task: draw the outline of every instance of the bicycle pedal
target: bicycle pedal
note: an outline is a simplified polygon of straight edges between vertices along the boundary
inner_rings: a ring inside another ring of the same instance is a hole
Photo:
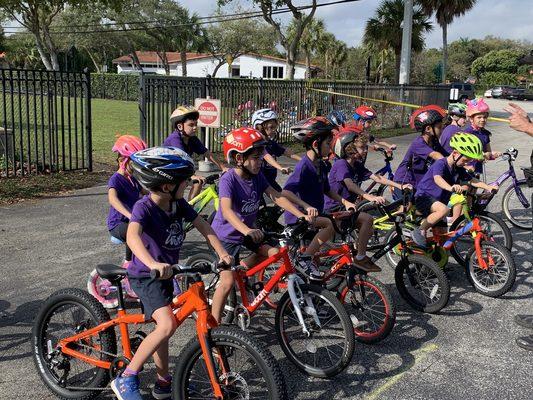
[[[364,321],[360,321],[355,315],[351,314],[350,317],[352,324],[354,328],[359,328],[368,325],[368,322]]]

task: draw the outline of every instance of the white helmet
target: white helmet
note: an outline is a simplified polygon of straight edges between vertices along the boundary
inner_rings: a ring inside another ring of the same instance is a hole
[[[267,121],[273,120],[277,120],[278,116],[276,112],[269,108],[264,108],[266,109],[261,109],[254,112],[251,118],[252,126],[252,128],[257,129],[257,125],[261,124]]]

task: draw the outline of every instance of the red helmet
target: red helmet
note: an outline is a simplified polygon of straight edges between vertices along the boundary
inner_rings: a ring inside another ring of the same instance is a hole
[[[116,141],[111,151],[119,153],[122,157],[128,157],[132,154],[138,151],[146,149],[146,143],[138,137],[131,135],[121,135]]]
[[[346,154],[345,151],[346,146],[355,140],[359,136],[360,132],[356,132],[354,129],[350,131],[346,130],[342,131],[335,135],[331,143],[331,149],[334,154],[339,158],[344,158]]]
[[[354,120],[358,121],[361,120],[362,122],[376,119],[377,118],[377,114],[375,110],[371,107],[363,105],[361,105],[354,110],[354,115],[353,113]]]
[[[229,164],[233,153],[244,153],[254,148],[265,146],[266,142],[260,132],[251,128],[242,127],[231,131],[227,136],[226,134],[223,144],[223,148],[224,156]]]
[[[410,118],[410,124],[411,128],[415,129],[420,132],[423,132],[426,126],[433,125],[443,120],[446,115],[446,111],[441,107],[437,105],[429,105],[418,108],[412,114]]]
[[[363,132],[363,128],[358,124],[355,122],[351,122],[342,127],[338,129],[339,133],[351,133],[360,134]]]
[[[290,127],[293,137],[304,144],[309,144],[318,139],[330,137],[335,126],[330,123],[325,117],[319,116],[306,119],[299,122],[295,125]]]

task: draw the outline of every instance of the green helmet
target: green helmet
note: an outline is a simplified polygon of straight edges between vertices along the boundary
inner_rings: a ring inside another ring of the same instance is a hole
[[[450,147],[454,149],[464,156],[477,160],[483,160],[484,158],[482,144],[479,138],[472,134],[462,132],[458,132],[451,137],[450,142]]]
[[[452,116],[465,117],[466,117],[466,104],[460,103],[450,103],[448,107],[448,115]]]

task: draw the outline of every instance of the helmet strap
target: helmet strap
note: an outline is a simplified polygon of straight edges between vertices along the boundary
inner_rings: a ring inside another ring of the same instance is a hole
[[[455,168],[457,165],[457,163],[463,156],[461,153],[457,159],[453,158],[453,167]]]

